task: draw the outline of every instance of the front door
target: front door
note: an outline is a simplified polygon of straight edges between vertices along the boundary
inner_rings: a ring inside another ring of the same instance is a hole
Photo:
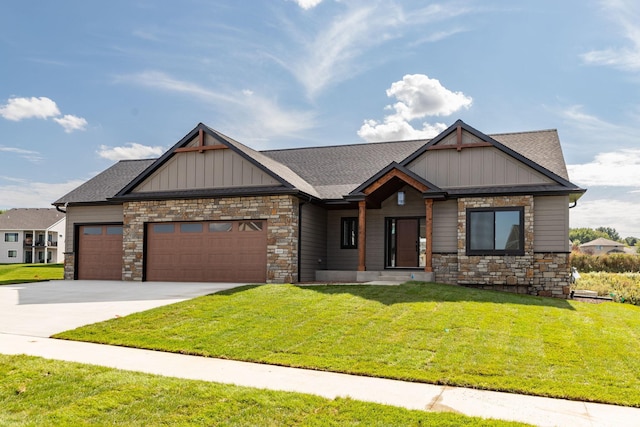
[[[397,219],[396,226],[396,267],[417,267],[418,263],[418,220],[414,218],[408,219]]]
[[[386,243],[387,241],[386,268],[416,268],[424,266],[424,255],[426,247],[425,224],[424,218],[388,218],[386,221]]]

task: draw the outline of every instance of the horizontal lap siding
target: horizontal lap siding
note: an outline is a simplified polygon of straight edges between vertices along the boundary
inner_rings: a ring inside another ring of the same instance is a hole
[[[569,233],[569,200],[568,196],[546,196],[544,197],[534,197],[534,252],[570,252]]]
[[[315,270],[327,270],[327,211],[320,207],[307,203],[301,207],[301,230],[300,243],[301,241],[300,281],[311,281],[315,280]]]
[[[65,252],[72,252],[75,250],[73,246],[74,242],[75,224],[123,223],[123,205],[102,205],[100,206],[76,206],[67,208],[66,221]]]
[[[344,270],[353,271],[357,270],[358,264],[358,249],[340,249],[341,217],[358,217],[358,210],[332,210],[327,212],[327,232],[326,236],[327,244],[327,270]]]
[[[449,200],[434,203],[433,222],[433,253],[457,253],[457,223],[458,211],[457,200]]]

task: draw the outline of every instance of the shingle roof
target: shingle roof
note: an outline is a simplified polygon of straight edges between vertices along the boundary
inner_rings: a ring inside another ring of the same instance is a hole
[[[602,246],[624,246],[624,244],[622,243],[611,240],[604,238],[598,238],[596,239],[585,243],[580,245],[580,247]]]
[[[262,153],[288,166],[295,172],[313,185],[324,199],[340,199],[393,161],[400,162],[429,142],[431,140],[410,140],[393,142],[373,143],[263,151]],[[556,130],[544,130],[542,131],[498,134],[488,136],[568,181],[568,175]]]
[[[191,133],[200,128],[215,135],[254,162],[279,178],[284,183],[299,191],[325,200],[340,199],[391,163],[403,161],[432,140],[415,140],[314,147],[259,151],[254,150],[227,136],[200,123]],[[58,200],[53,204],[106,202],[133,184],[136,179],[141,180],[143,172],[157,161],[157,160],[128,160],[119,162]],[[560,177],[568,181],[568,176],[564,158],[556,129],[536,131],[487,135],[496,141]],[[186,140],[182,140],[172,150]],[[166,158],[169,152],[159,159]]]
[[[65,215],[53,208],[16,208],[7,211],[0,215],[0,230],[44,230],[50,227],[65,217]]]
[[[63,205],[66,203],[84,203],[105,202],[112,197],[133,180],[156,160],[148,159],[146,160],[124,160],[120,161],[75,189],[70,192],[53,203],[55,205]]]

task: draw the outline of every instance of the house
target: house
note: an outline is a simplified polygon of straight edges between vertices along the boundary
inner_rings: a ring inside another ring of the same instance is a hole
[[[592,241],[579,245],[579,247],[581,252],[586,253],[593,255],[598,255],[618,253],[624,254],[625,253],[632,253],[634,251],[628,252],[626,247],[624,243],[619,242],[611,240],[604,238],[598,238]]]
[[[540,295],[565,297],[569,292],[569,208],[586,191],[570,183],[556,130],[487,135],[458,120],[434,139],[424,140],[256,151],[200,123],[158,159],[121,161],[53,203],[59,207],[66,206],[68,236],[65,263],[66,279],[103,279],[144,281],[217,281],[248,282],[367,281],[389,276],[427,280]]]
[[[0,214],[0,263],[60,263],[64,261],[65,230],[66,226],[65,215],[53,208],[22,208],[18,209],[12,209]]]

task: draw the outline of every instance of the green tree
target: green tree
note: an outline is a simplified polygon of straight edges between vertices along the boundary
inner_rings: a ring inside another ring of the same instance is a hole
[[[614,228],[608,227],[599,227],[595,230],[608,234],[607,235],[610,240],[618,241],[622,240],[619,234]]]
[[[625,243],[629,246],[634,246],[638,243],[639,239],[635,237],[626,237],[624,240]]]
[[[569,230],[569,240],[572,242],[578,242],[578,244],[582,244],[594,240],[598,238],[610,238],[608,234],[602,231],[595,230],[591,228],[574,228]]]

